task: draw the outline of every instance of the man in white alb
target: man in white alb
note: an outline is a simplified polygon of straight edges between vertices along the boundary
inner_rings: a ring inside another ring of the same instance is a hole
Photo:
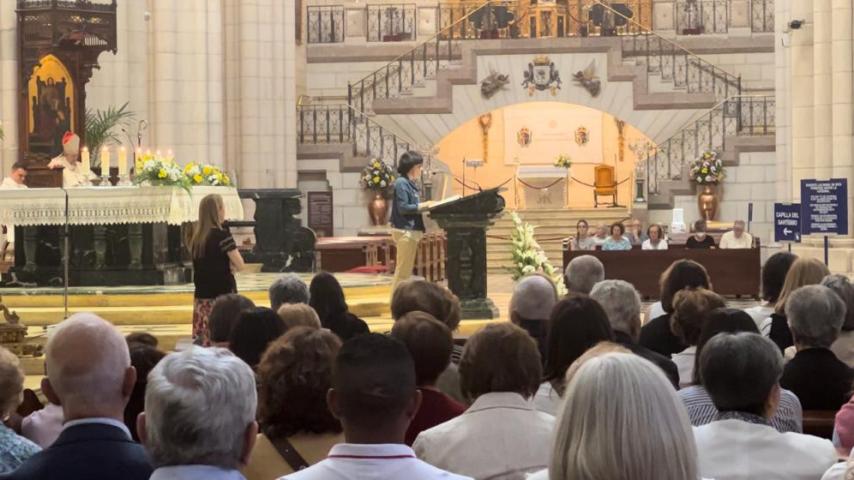
[[[24,189],[28,188],[26,184],[27,171],[24,165],[19,162],[15,162],[11,168],[9,176],[5,177],[0,184],[0,189]],[[0,226],[0,262],[4,259],[8,246],[14,242],[14,226]]]
[[[92,172],[85,172],[83,167],[78,160],[80,153],[80,137],[72,132],[67,132],[62,138],[63,153],[52,159],[48,165],[50,169],[63,168],[63,187],[67,188],[87,185]]]
[[[724,233],[721,237],[718,248],[723,249],[745,249],[752,248],[753,244],[753,237],[749,233],[745,232],[745,222],[742,220],[736,220],[731,231]]]

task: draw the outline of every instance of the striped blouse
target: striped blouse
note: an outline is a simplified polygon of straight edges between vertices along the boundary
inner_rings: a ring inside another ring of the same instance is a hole
[[[681,389],[678,393],[684,403],[692,425],[699,426],[713,422],[718,417],[718,412],[710,396],[703,386],[695,385]],[[770,420],[770,425],[782,433],[791,432],[802,433],[803,429],[802,424],[803,413],[800,401],[795,394],[788,390],[782,389],[779,405],[776,413]]]

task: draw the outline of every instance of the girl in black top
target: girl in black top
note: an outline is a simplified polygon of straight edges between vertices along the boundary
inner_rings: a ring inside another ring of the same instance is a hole
[[[231,234],[222,226],[225,216],[223,201],[220,195],[212,194],[203,198],[199,206],[199,219],[194,228],[190,243],[190,250],[193,260],[195,290],[194,295],[193,330],[194,344],[209,345],[208,318],[213,303],[217,296],[237,292],[235,279],[233,273],[243,269],[244,263]]]
[[[699,249],[714,249],[716,246],[714,239],[710,236],[706,234],[706,222],[703,220],[697,220],[694,225],[694,234],[686,240],[686,248]]]

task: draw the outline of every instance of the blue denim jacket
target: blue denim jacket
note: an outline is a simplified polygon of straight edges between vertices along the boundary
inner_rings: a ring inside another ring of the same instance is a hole
[[[417,210],[420,202],[418,185],[410,179],[403,177],[398,177],[394,183],[394,193],[391,216],[391,224],[394,228],[405,230],[425,231],[422,214]]]

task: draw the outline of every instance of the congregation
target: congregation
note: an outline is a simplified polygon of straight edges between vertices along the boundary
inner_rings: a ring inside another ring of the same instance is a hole
[[[634,247],[639,247],[643,250],[666,250],[670,247],[663,226],[655,223],[650,224],[644,233],[639,219],[630,219],[624,222],[616,222],[610,225],[597,225],[595,234],[590,234],[590,226],[586,220],[582,219],[577,222],[575,235],[571,237],[569,246],[572,251],[591,251],[595,250],[614,251],[625,251],[630,250]],[[754,243],[753,235],[746,232],[746,223],[742,220],[736,220],[733,224],[732,229],[722,234],[718,244],[707,232],[707,223],[703,220],[697,220],[693,225],[693,233],[685,241],[685,247],[695,249],[737,249],[752,248]]]
[[[847,472],[845,458],[854,445],[853,352],[854,285],[814,260],[777,252],[763,266],[763,303],[745,310],[731,308],[715,291],[702,264],[679,259],[661,276],[661,314],[642,324],[643,308],[640,295],[628,281],[606,280],[601,261],[590,255],[575,258],[564,272],[569,294],[560,299],[552,279],[537,273],[518,281],[511,300],[511,322],[488,325],[459,345],[452,336],[460,322],[460,302],[446,287],[419,279],[406,280],[394,291],[391,308],[395,324],[388,334],[369,333],[363,321],[349,312],[343,290],[333,275],[321,273],[308,286],[293,273],[281,276],[268,288],[271,308],[257,307],[248,298],[232,292],[215,298],[198,344],[170,354],[158,350],[157,339],[143,332],[123,338],[112,325],[93,314],[75,314],[49,334],[42,390],[50,404],[24,418],[15,418],[23,389],[23,375],[15,354],[0,350],[0,394],[7,425],[0,427],[0,466],[3,479],[360,479],[364,478],[587,479],[842,479]],[[804,434],[804,411],[838,410],[833,441]]]

